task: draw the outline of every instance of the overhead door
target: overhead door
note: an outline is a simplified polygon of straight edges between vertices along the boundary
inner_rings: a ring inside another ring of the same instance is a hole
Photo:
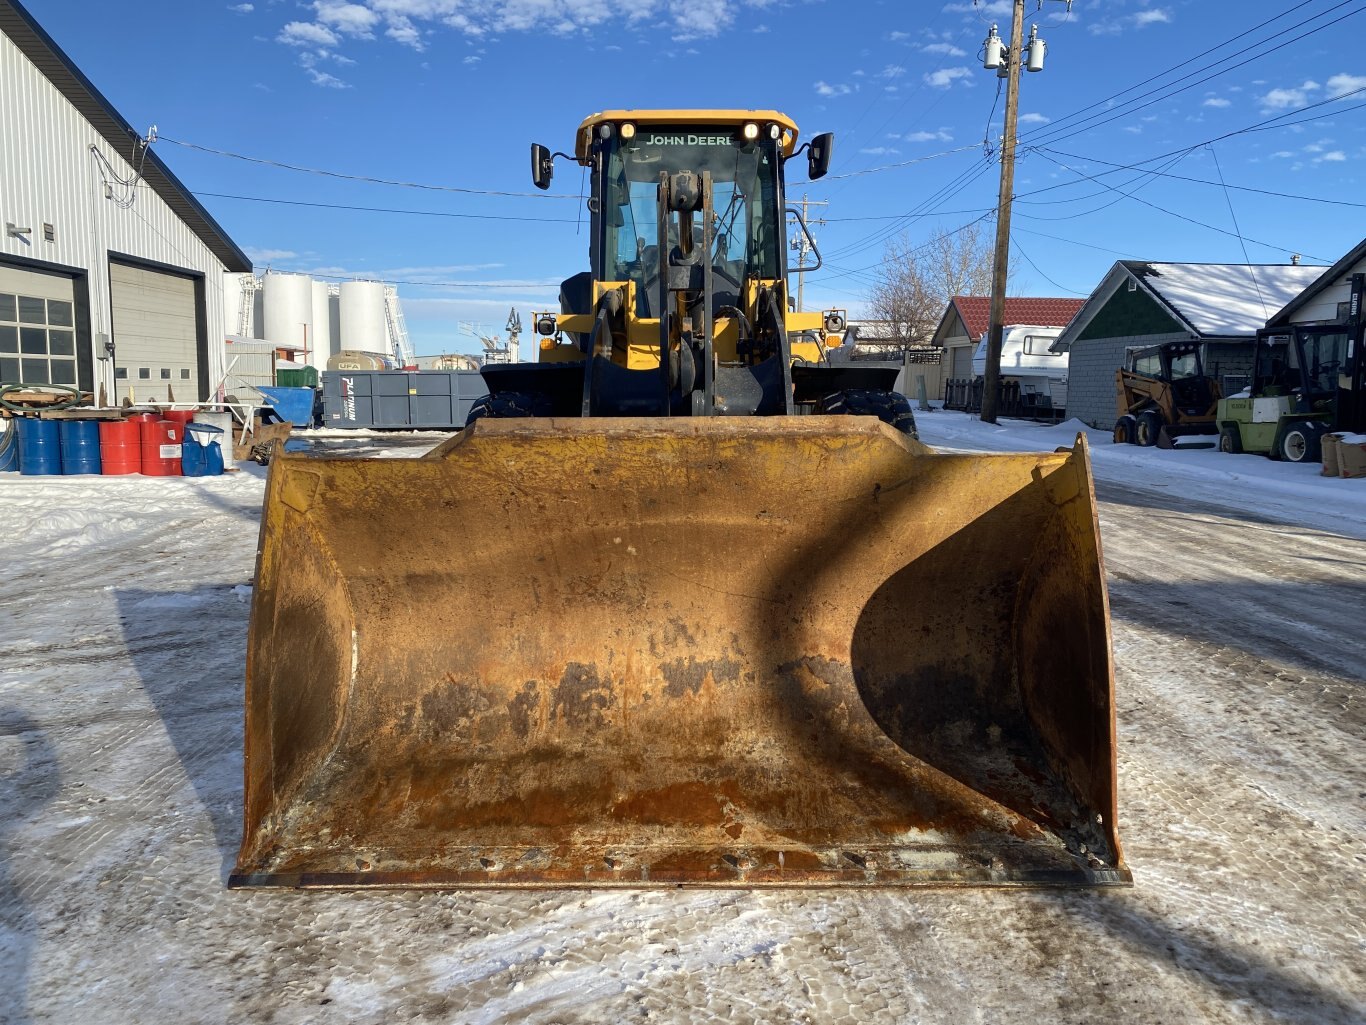
[[[951,350],[952,358],[952,364],[951,377],[955,379],[969,379],[973,378],[972,361],[975,346],[967,345],[955,347]]]
[[[116,399],[131,395],[137,402],[174,400],[191,403],[199,398],[198,336],[194,279],[145,267],[110,262],[110,278],[115,356]]]
[[[0,382],[7,383],[76,385],[78,380],[73,279],[68,276],[0,265]]]

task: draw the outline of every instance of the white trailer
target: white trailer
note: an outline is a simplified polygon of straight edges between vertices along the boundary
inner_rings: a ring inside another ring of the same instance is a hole
[[[1059,410],[1065,408],[1069,354],[1050,351],[1050,347],[1062,332],[1062,328],[1027,325],[1012,325],[1003,331],[1000,370],[1002,380],[1017,380],[1022,393],[1048,397],[1053,408]],[[974,376],[980,378],[985,375],[987,336],[983,335],[975,351],[972,367]]]

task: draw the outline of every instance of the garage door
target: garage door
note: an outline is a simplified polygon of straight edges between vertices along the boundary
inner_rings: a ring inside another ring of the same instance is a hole
[[[972,359],[975,347],[968,345],[955,347],[952,351],[952,364],[951,377],[955,379],[970,379],[974,376],[972,369]]]
[[[111,262],[110,275],[115,361],[116,393],[118,401],[131,394],[135,401],[163,401],[194,402],[199,396],[198,338],[194,279],[147,268]]]
[[[73,280],[67,276],[0,266],[0,382],[8,383],[77,385],[78,376],[74,316]]]

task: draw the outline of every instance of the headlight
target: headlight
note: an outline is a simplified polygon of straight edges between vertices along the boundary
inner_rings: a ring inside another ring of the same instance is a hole
[[[537,333],[543,336],[551,336],[555,334],[556,330],[556,318],[550,314],[546,314],[541,316],[537,319],[536,326]]]
[[[746,123],[743,127],[742,132],[743,138],[747,141],[753,141],[757,139],[759,135],[759,126],[755,123]]]
[[[771,139],[776,141],[781,136],[781,129],[779,125],[775,124],[771,124],[769,127],[769,135]]]
[[[825,314],[824,319],[824,326],[826,331],[832,333],[838,333],[844,330],[845,324],[845,319],[838,311],[830,311]]]
[[[612,133],[612,125],[605,122],[599,125],[598,132],[600,138],[605,140],[610,138]]]
[[[620,135],[623,140],[629,140],[633,139],[636,133],[636,125],[629,123],[623,123],[620,127]]]

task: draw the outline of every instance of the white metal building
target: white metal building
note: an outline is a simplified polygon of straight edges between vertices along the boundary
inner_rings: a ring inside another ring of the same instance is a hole
[[[133,129],[16,0],[0,0],[0,267],[0,382],[73,384],[117,403],[130,394],[138,401],[207,400],[223,375],[224,274],[251,271],[251,262]]]

